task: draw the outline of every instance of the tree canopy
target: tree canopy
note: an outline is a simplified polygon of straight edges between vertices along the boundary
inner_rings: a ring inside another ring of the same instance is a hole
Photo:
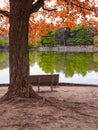
[[[29,40],[32,41],[33,41],[41,35],[44,34],[48,33],[47,32],[46,30],[50,30],[54,28],[64,27],[68,27],[73,28],[76,24],[77,23],[83,24],[87,26],[94,26],[98,31],[98,8],[97,1],[95,0],[57,0],[30,0],[32,1],[31,4],[30,15],[31,13],[29,20]],[[10,1],[5,0],[7,1],[6,2],[4,9],[0,9],[1,16],[0,14],[0,33],[7,33],[8,31],[9,26],[10,10]],[[21,8],[24,8],[23,2],[21,0],[20,4]],[[29,0],[27,3],[30,4]],[[3,16],[8,16],[6,17]],[[16,2],[15,3],[16,5]]]

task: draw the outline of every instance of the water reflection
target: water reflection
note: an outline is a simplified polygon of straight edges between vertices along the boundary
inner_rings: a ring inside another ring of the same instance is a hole
[[[9,53],[7,52],[0,52],[0,70],[7,68],[9,65],[8,58],[9,60]]]
[[[92,57],[92,54],[88,53],[57,53],[50,52],[46,53],[42,53],[41,56],[41,61],[39,62],[39,66],[47,73],[54,73],[54,71],[59,72],[57,73],[61,72],[64,73],[66,77],[71,77],[76,73],[80,74],[84,76],[86,75],[87,71],[89,71],[90,66]]]
[[[60,75],[60,81],[58,82],[64,82],[79,83],[96,84],[98,84],[98,53],[68,53],[58,52],[46,52],[34,51],[29,53],[30,63],[30,74],[48,74],[59,73]],[[2,79],[0,78],[0,83],[4,83],[7,82],[8,84],[9,80],[8,77],[9,77],[8,73],[9,69],[7,68],[8,66],[8,53],[4,53],[3,51],[2,55],[0,52],[0,63],[3,63],[1,64],[0,65],[0,76]],[[4,77],[1,76],[4,75]]]

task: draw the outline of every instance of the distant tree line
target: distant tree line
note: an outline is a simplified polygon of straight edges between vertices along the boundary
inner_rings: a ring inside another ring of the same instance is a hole
[[[68,46],[72,45],[70,46],[81,45],[93,45],[93,44],[97,46],[98,46],[98,35],[95,35],[94,37],[94,29],[92,28],[87,28],[83,26],[78,25],[76,26],[75,27],[72,31],[69,27],[64,28],[62,27],[57,30],[51,30],[47,31],[47,34],[46,35],[42,35],[40,39],[38,39],[32,43],[29,43],[28,41],[28,45],[31,49],[32,45],[33,47],[46,46],[66,46],[70,45]],[[0,38],[0,49],[5,48],[7,48],[9,44],[7,43],[9,43],[8,36],[4,35],[1,35]]]
[[[49,31],[48,30],[47,34],[41,37],[41,42],[42,46],[50,46],[61,45],[65,46],[70,45],[92,45],[93,43],[93,36],[92,32],[90,28],[85,28],[87,27],[77,25],[76,27],[75,25],[75,27],[72,31],[69,27],[65,28],[59,28],[58,30],[54,31],[55,30]]]

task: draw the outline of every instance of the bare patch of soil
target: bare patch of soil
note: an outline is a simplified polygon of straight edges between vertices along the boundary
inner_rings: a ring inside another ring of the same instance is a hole
[[[14,99],[11,101],[7,101],[1,104],[0,105],[0,130],[98,130],[98,88],[96,87],[64,87],[56,88],[54,92],[52,92],[42,90],[39,94],[45,98],[39,100],[35,99],[20,98]],[[7,90],[7,88],[0,88],[0,96],[2,96]]]

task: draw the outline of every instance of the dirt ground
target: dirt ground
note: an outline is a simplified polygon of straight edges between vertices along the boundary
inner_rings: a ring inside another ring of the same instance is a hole
[[[0,130],[98,130],[98,88],[96,87],[74,86],[70,87],[66,86],[61,86],[59,87],[54,89],[54,92],[50,92],[49,88],[44,88],[39,94],[44,97],[43,100],[27,99],[18,98],[10,102],[5,102],[1,104],[0,105]],[[7,87],[0,87],[0,98],[7,91]]]

